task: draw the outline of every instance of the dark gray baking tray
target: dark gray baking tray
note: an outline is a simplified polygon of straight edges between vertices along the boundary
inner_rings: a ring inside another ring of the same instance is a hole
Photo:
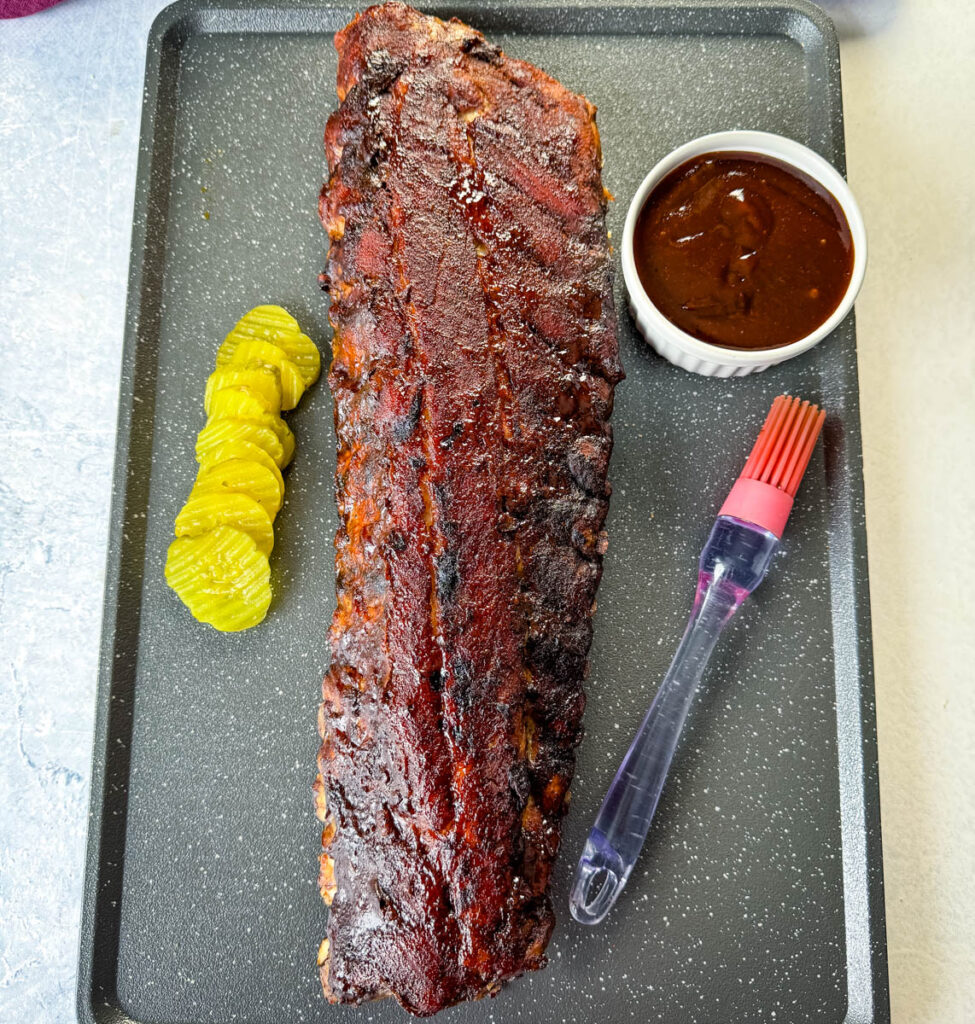
[[[609,556],[599,600],[586,726],[554,893],[559,918],[547,970],[511,983],[498,998],[444,1012],[445,1021],[553,1024],[640,1022],[880,1022],[889,1020],[854,323],[851,316],[826,343],[799,359],[743,380],[704,379],[668,366],[643,346],[626,315],[620,275],[621,344],[628,378],[618,391]],[[333,441],[328,390],[319,384],[290,419],[299,441],[273,555],[274,606],[261,628],[226,637],[194,623],[163,582],[162,569],[174,517],[194,478],[193,439],[202,422],[201,393],[218,342],[241,313],[259,302],[283,303],[327,350],[326,300],[316,287],[326,242],[316,217],[325,116],[335,103],[333,34],[356,10],[351,5],[281,6],[187,0],[162,13],[150,35],[135,219],[99,693],[79,986],[81,1021],[199,1022],[394,1021],[404,1016],[391,1001],[355,1009],[326,1005],[313,963],[326,918],[315,882],[318,833],[310,793],[317,741],[315,718],[333,590]],[[619,238],[628,199],[649,167],[669,149],[699,134],[728,127],[781,131],[811,146],[843,169],[844,152],[837,44],[826,18],[808,3],[427,3],[475,24],[512,54],[533,61],[598,104],[613,235]],[[773,396],[785,389],[824,403],[831,413],[774,571],[721,645],[682,745],[645,853],[618,907],[604,926],[590,931],[571,921],[566,905],[568,879],[597,805],[672,654],[689,609],[697,554]]]

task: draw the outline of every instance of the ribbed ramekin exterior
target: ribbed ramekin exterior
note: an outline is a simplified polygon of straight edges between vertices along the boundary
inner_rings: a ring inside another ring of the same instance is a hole
[[[685,351],[670,339],[656,332],[653,325],[632,300],[629,307],[636,324],[647,341],[656,352],[671,363],[688,371],[703,375],[723,378],[744,376],[751,373],[763,371],[783,360],[771,358],[766,363],[749,365],[744,365],[707,360]]]

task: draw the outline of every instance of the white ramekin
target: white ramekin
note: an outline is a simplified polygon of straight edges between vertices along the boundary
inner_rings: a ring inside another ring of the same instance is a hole
[[[622,266],[632,314],[640,331],[655,350],[673,364],[699,374],[721,377],[740,376],[763,370],[807,351],[832,332],[850,311],[862,283],[866,267],[867,251],[865,227],[859,208],[844,178],[831,164],[807,147],[780,135],[757,131],[725,131],[699,137],[677,148],[657,164],[645,178],[630,203],[624,228],[621,250]],[[776,348],[757,350],[738,350],[715,345],[700,340],[680,329],[665,317],[649,299],[640,281],[633,256],[633,239],[637,218],[648,195],[667,174],[691,158],[708,152],[731,151],[764,155],[796,168],[816,180],[834,196],[848,220],[854,247],[854,263],[847,291],[833,314],[815,331],[793,343]]]

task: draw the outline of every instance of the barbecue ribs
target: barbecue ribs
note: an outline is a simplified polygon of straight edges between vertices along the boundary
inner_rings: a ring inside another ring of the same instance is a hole
[[[592,613],[604,553],[613,388],[620,377],[595,108],[528,63],[510,59],[466,24],[427,17],[397,2],[368,9],[337,34],[339,108],[328,120],[325,138],[329,174],[319,212],[332,242],[325,275],[334,335],[330,375],[338,448],[336,487],[341,524],[336,537],[337,605],[330,631],[331,665],[323,684],[317,806],[324,825],[320,888],[332,910],[318,959],[325,993],[335,1003],[394,996],[410,1012],[424,1016],[462,1000],[495,993],[506,979],[542,966],[554,919],[548,889],[580,733]]]

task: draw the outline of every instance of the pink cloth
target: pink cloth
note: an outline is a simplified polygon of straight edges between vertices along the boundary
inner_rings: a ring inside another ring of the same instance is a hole
[[[53,6],[62,0],[0,0],[0,18],[14,18],[32,14]]]

